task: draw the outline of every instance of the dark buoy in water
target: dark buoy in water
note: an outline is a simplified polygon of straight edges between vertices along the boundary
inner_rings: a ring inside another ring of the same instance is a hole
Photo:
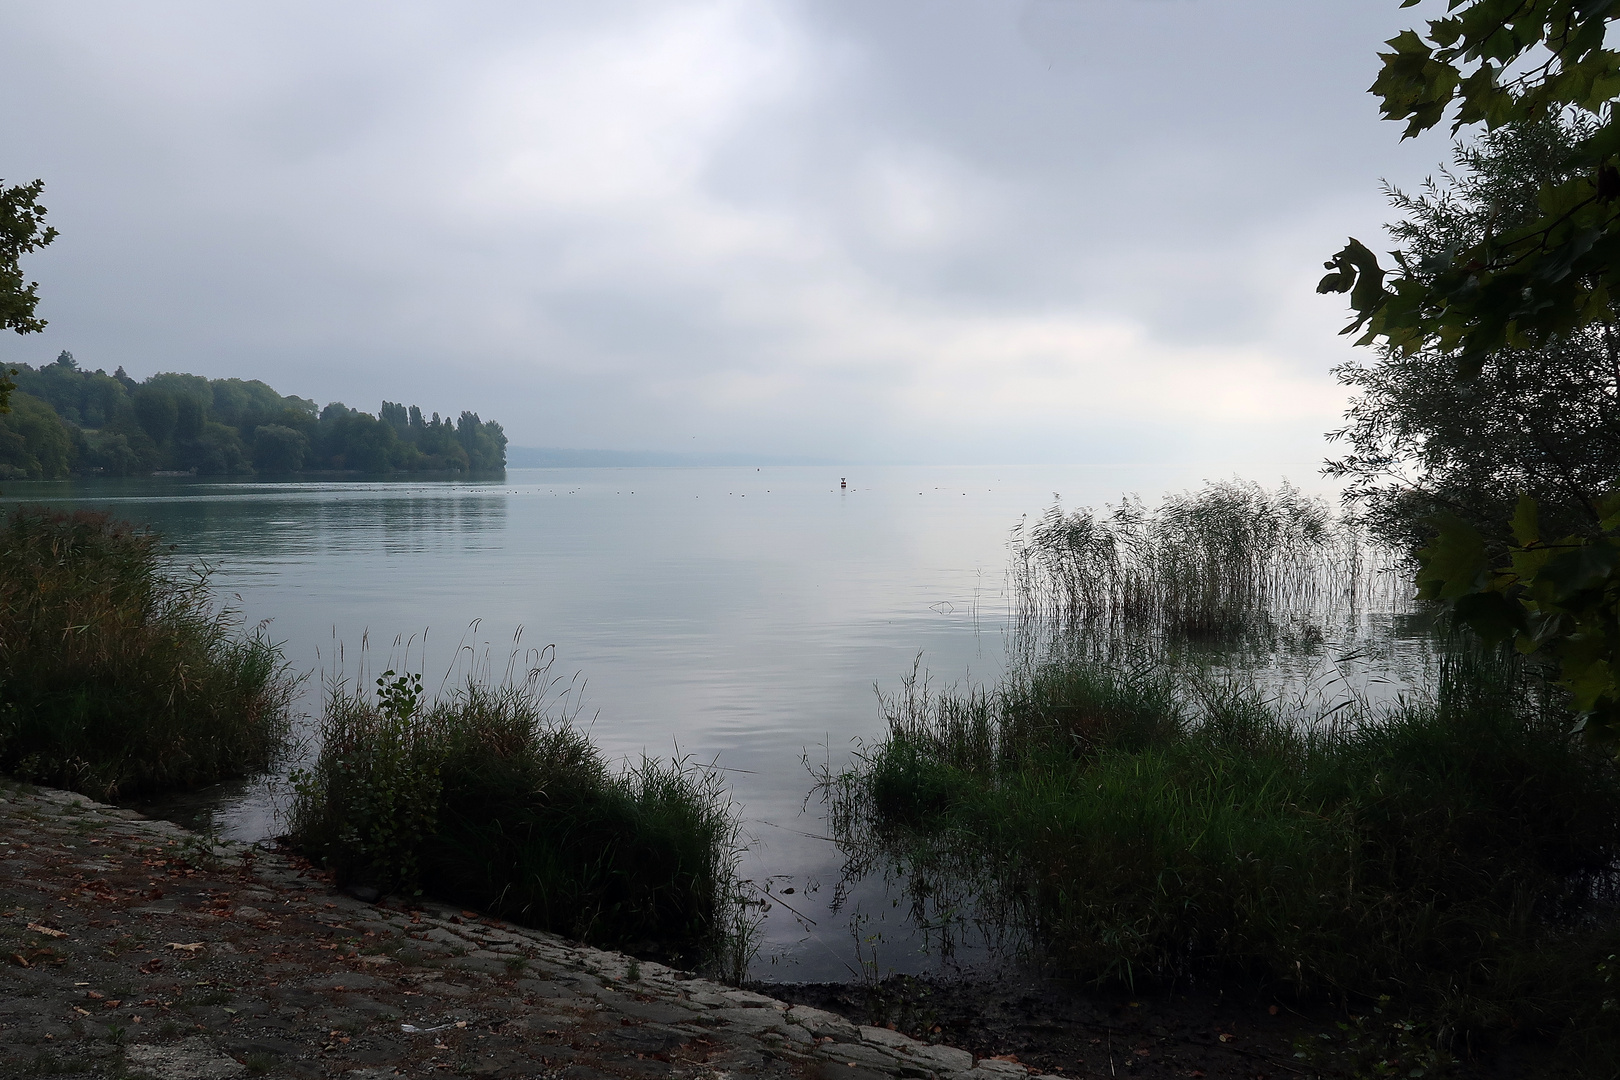
[[[847,489],[847,478],[841,478],[840,483],[840,489]]]

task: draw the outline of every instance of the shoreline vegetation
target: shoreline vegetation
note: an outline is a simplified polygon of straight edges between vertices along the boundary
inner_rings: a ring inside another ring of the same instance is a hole
[[[1394,610],[1411,591],[1399,551],[1376,542],[1358,526],[1335,516],[1323,500],[1307,496],[1284,480],[1274,492],[1250,480],[1207,481],[1200,490],[1167,494],[1158,506],[1148,507],[1139,494],[1129,494],[1101,509],[1081,508],[1066,512],[1056,503],[1038,521],[1016,525],[1011,536],[1011,582],[1016,623],[1037,637],[1113,642],[1127,639],[1152,645],[1206,641],[1225,647],[1244,641],[1271,640],[1306,626],[1340,622],[1367,609]]]
[[[240,476],[259,475],[498,474],[505,469],[507,440],[500,424],[464,410],[456,419],[385,400],[375,416],[335,402],[320,408],[313,400],[281,395],[261,381],[160,373],[138,383],[119,368],[112,374],[82,369],[65,350],[55,362],[36,368],[23,364],[11,369],[10,413],[0,414],[0,480],[59,479],[73,475],[122,476],[167,475]]]
[[[287,736],[290,703],[298,681],[287,669],[280,647],[260,628],[244,632],[238,613],[214,602],[205,568],[180,573],[166,569],[166,551],[155,533],[97,512],[24,507],[10,513],[0,533],[0,770],[24,780],[69,788],[101,800],[178,787],[192,787],[268,768]]]
[[[918,924],[935,928],[935,947],[949,955],[953,928],[992,926],[1010,942],[1012,954],[1082,984],[1149,991],[1210,980],[1253,980],[1287,996],[1419,1018],[1442,1052],[1480,1051],[1516,1038],[1546,1039],[1572,1061],[1614,1061],[1612,956],[1620,947],[1612,900],[1620,838],[1620,777],[1607,754],[1569,736],[1570,720],[1536,673],[1494,652],[1457,640],[1432,699],[1304,725],[1249,689],[1178,684],[1161,669],[1122,671],[1083,657],[1056,657],[1008,676],[992,690],[935,692],[915,678],[887,702],[889,733],[845,770],[823,777],[833,827],[853,876],[887,869]]]
[[[386,892],[426,894],[580,940],[743,980],[752,950],[736,876],[740,825],[717,773],[686,761],[642,760],[615,770],[564,709],[554,714],[547,701],[552,653],[537,654],[521,679],[469,675],[455,690],[430,702],[422,700],[420,676],[385,672],[370,695],[341,681],[328,686],[317,760],[295,775],[288,837],[299,851],[336,874],[339,884]]]
[[[1569,1075],[1607,1075],[1620,1052],[1615,1010],[1616,886],[1620,862],[1620,772],[1609,752],[1575,736],[1566,695],[1539,664],[1454,631],[1441,637],[1438,679],[1427,690],[1382,707],[1356,701],[1320,714],[1301,714],[1228,670],[1217,678],[1182,660],[1189,645],[1230,650],[1305,634],[1326,615],[1354,618],[1358,602],[1384,588],[1358,537],[1294,493],[1238,483],[1209,485],[1147,512],[1133,499],[1105,514],[1053,512],[1015,537],[1014,589],[1028,646],[997,686],[935,690],[917,671],[883,702],[888,732],[845,769],[823,771],[819,783],[850,874],[886,872],[943,954],[964,929],[1000,936],[1011,954],[1080,984],[1146,991],[1215,980],[1252,982],[1304,1001],[1336,1000],[1352,1013],[1387,1015],[1396,1025],[1368,1051],[1369,1076],[1398,1059],[1430,1071],[1512,1044],[1539,1042]]]

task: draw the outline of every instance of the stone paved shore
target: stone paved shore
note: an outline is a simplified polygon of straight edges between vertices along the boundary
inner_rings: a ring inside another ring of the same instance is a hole
[[[59,790],[0,783],[0,1077],[83,1076],[207,1080],[249,1076],[377,1078],[399,1076],[554,1077],[566,1080],[759,1077],[882,1080],[890,1077],[1013,1080],[1028,1075],[1023,1066],[853,1023],[836,1016],[429,902],[407,908],[352,899],[300,861],[261,847],[214,845],[180,827]]]

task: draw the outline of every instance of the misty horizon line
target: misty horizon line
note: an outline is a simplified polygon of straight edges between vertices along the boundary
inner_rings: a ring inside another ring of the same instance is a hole
[[[627,449],[613,449],[510,446],[506,447],[507,468],[539,467],[627,467],[747,465],[848,467],[852,462],[824,457],[785,455],[753,454],[738,452],[682,452]]]
[[[638,449],[507,446],[507,468],[590,467],[637,467],[804,466],[838,468],[871,467],[1004,467],[1051,466],[1104,468],[1211,464],[1199,461],[1068,461],[1046,460],[1012,461],[930,461],[918,459],[853,459],[806,455],[754,454],[732,451],[665,451]],[[1266,461],[1218,463],[1212,466],[1218,469],[1300,467],[1315,473],[1320,469],[1321,460],[1309,461]]]

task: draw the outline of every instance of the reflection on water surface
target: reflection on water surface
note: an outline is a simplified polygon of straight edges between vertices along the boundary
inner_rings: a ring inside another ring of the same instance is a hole
[[[176,547],[176,558],[215,565],[215,584],[249,623],[266,622],[306,680],[301,708],[317,711],[322,677],[408,667],[435,684],[470,651],[503,665],[517,634],[527,646],[556,645],[559,669],[580,673],[584,721],[612,756],[683,754],[725,770],[754,842],[744,872],[774,892],[756,972],[765,978],[845,979],[865,961],[884,971],[917,971],[935,964],[880,880],[840,881],[841,859],[812,800],[810,765],[836,764],[882,730],[873,687],[893,688],[919,655],[937,679],[994,682],[1011,644],[1007,540],[1014,524],[1042,513],[1058,492],[1067,506],[1103,503],[1135,490],[1150,499],[1233,471],[1210,467],[845,468],[525,469],[491,482],[222,483],[182,478],[7,485],[3,500],[93,505],[157,526]],[[1301,693],[1378,684],[1391,641],[1418,639],[1391,616],[1375,636],[1386,651],[1340,661],[1348,643],[1331,639],[1280,646],[1276,657]],[[168,809],[243,838],[275,832],[275,777],[176,800]],[[1313,466],[1241,470],[1261,481],[1313,482]]]

